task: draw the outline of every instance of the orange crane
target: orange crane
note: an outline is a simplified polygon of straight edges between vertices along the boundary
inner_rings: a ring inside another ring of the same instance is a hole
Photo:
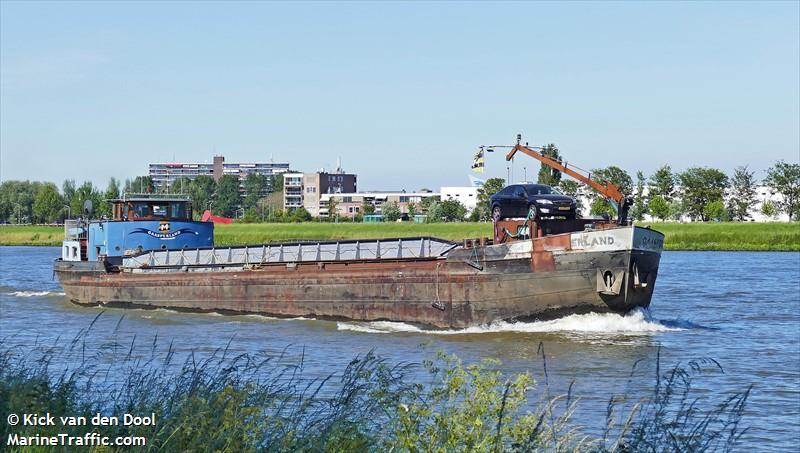
[[[521,152],[540,161],[544,164],[572,177],[577,180],[589,186],[609,200],[617,212],[618,224],[624,224],[627,220],[628,211],[632,203],[631,197],[624,195],[620,190],[618,186],[610,182],[601,182],[591,178],[591,173],[583,174],[572,168],[569,168],[567,163],[562,163],[547,156],[542,153],[537,151],[526,145],[521,145],[521,134],[517,134],[517,143],[506,156],[507,161],[511,161],[517,152]]]

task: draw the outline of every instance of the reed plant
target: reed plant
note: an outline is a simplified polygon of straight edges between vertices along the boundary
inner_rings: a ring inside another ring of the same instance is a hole
[[[711,363],[716,371],[722,370],[714,361],[697,361],[663,371],[657,367],[653,393],[645,398],[611,397],[603,436],[588,436],[571,418],[580,407],[570,391],[563,395],[550,394],[544,345],[539,345],[546,382],[537,384],[529,374],[503,375],[496,360],[464,365],[458,358],[441,354],[422,364],[391,364],[372,353],[355,357],[340,370],[321,378],[307,377],[304,352],[232,353],[231,343],[208,354],[180,353],[156,338],[144,345],[135,338],[123,345],[115,340],[99,343],[89,327],[70,340],[20,348],[7,338],[0,341],[0,412],[5,420],[8,414],[49,413],[54,416],[132,415],[156,415],[156,426],[12,426],[0,423],[0,437],[5,445],[10,436],[45,436],[63,432],[80,437],[90,429],[108,436],[146,436],[144,451],[217,451],[222,452],[283,451],[385,451],[404,452],[591,451],[616,452],[733,450],[744,431],[739,427],[750,389],[726,397],[711,407],[691,395],[693,378]],[[427,382],[412,382],[410,370],[426,369]],[[51,447],[4,447],[12,451],[54,451]],[[114,447],[103,447],[94,451],[115,451]]]

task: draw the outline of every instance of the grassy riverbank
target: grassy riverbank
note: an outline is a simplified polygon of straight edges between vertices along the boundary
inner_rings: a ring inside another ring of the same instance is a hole
[[[361,223],[244,224],[222,225],[216,226],[216,244],[221,245],[248,244],[291,240],[370,239],[393,237],[432,236],[453,240],[457,240],[470,237],[491,236],[491,224],[464,222],[458,223],[418,224],[400,223],[365,224]],[[665,248],[669,250],[723,250],[746,251],[800,251],[800,223],[737,223],[733,222],[713,223],[662,223],[642,223],[666,234]],[[0,227],[0,245],[59,245],[63,235],[63,228],[46,226],[23,226],[5,225]]]

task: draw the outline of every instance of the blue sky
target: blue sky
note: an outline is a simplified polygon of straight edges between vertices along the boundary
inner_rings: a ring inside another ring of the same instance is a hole
[[[800,7],[798,2],[608,3],[333,3],[215,3],[209,2],[55,3],[0,2],[0,175],[1,179],[90,180],[104,187],[110,175],[121,179],[147,173],[147,162],[210,160],[215,151],[230,161],[289,161],[296,170],[331,169],[340,156],[345,169],[359,174],[360,189],[414,189],[466,184],[473,151],[481,144],[512,143],[518,131],[532,144],[555,143],[569,161],[588,169],[615,164],[631,172],[651,172],[665,162],[679,170],[692,166],[713,166],[727,171],[746,164],[761,177],[774,160],[800,161]],[[506,163],[498,153],[488,159],[486,176],[506,176]],[[514,163],[516,179],[539,168],[536,162],[521,157]]]

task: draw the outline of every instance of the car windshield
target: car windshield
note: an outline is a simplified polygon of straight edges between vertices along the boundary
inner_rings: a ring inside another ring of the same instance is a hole
[[[526,185],[526,191],[531,195],[536,195],[557,194],[561,194],[561,192],[554,188],[549,186],[543,185]]]

